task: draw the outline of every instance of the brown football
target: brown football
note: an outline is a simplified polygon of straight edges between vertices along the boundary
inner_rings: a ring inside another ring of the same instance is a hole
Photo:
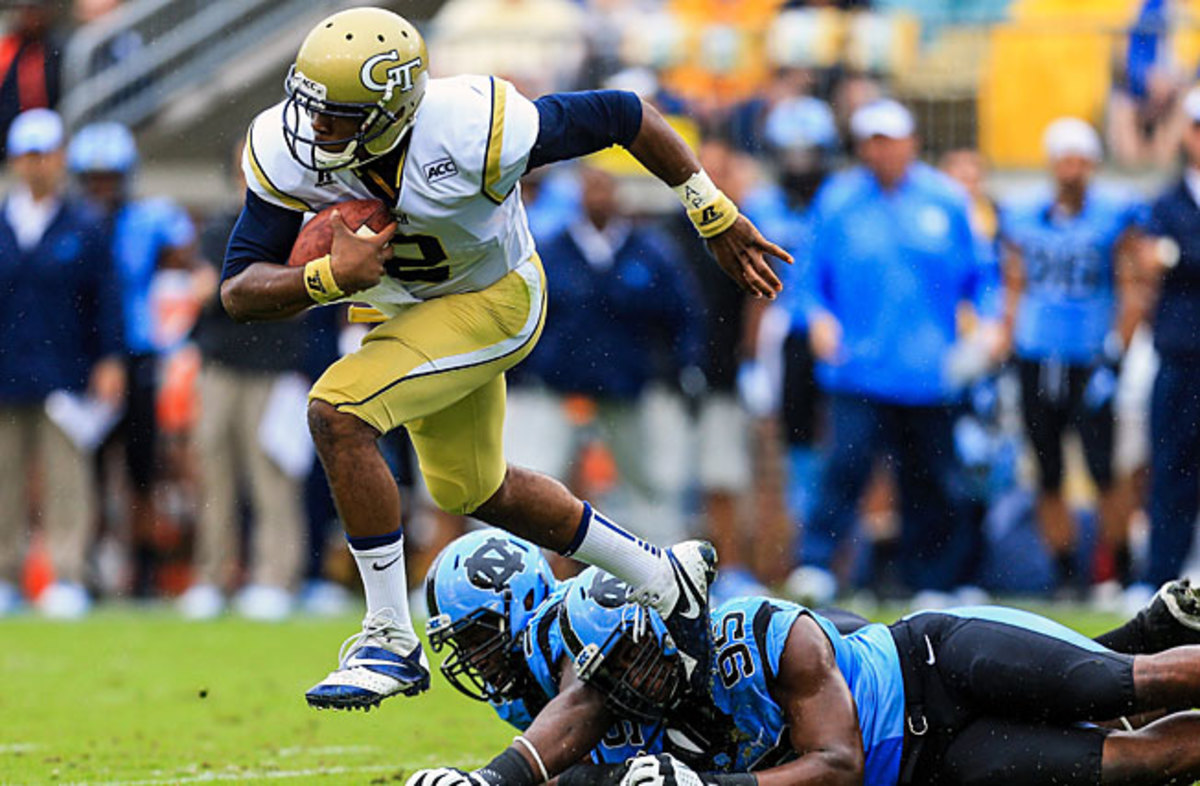
[[[383,201],[376,199],[358,199],[341,202],[318,212],[301,230],[294,243],[288,262],[292,266],[302,266],[331,252],[332,238],[331,215],[336,209],[349,229],[356,232],[364,226],[376,234],[392,223],[394,219]]]

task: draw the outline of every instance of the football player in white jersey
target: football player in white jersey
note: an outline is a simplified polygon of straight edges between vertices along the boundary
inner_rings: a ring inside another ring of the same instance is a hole
[[[551,94],[531,102],[502,79],[480,75],[430,80],[426,48],[417,29],[395,13],[359,7],[326,18],[309,33],[286,80],[287,99],[257,115],[243,159],[249,190],[225,257],[221,293],[226,310],[238,320],[279,319],[318,304],[347,300],[371,304],[383,321],[368,334],[359,350],[331,365],[310,392],[309,424],[365,587],[367,610],[362,629],[345,643],[336,669],[305,695],[315,708],[367,708],[392,695],[418,693],[429,685],[428,666],[408,613],[398,489],[375,443],[380,435],[401,426],[409,430],[429,492],[441,509],[474,516],[566,555],[600,566],[635,587],[632,597],[659,610],[683,650],[707,658],[707,589],[716,559],[710,544],[692,540],[661,551],[608,520],[551,478],[507,464],[503,458],[504,372],[528,354],[538,339],[545,315],[545,280],[520,200],[518,179],[531,168],[620,144],[677,193],[719,265],[747,291],[772,298],[782,287],[763,255],[789,260],[787,253],[765,239],[703,172],[693,152],[656,111],[630,92],[610,91]],[[355,235],[335,216],[331,253],[300,268],[284,266],[305,215],[346,200],[374,197],[390,205],[396,223],[376,236]]]

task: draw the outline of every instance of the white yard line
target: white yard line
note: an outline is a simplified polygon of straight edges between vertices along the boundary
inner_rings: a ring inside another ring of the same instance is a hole
[[[377,746],[367,745],[338,745],[332,746],[313,747],[297,746],[280,749],[272,755],[277,758],[282,757],[302,756],[358,754],[378,750]]]
[[[249,769],[236,772],[222,772],[212,771],[191,775],[131,780],[66,782],[62,786],[156,786],[172,784],[210,783],[232,781],[277,780],[349,774],[363,774],[404,770],[409,771],[439,764],[437,757],[431,755],[418,762],[398,762],[386,765],[340,766],[284,770],[263,770]],[[366,750],[373,750],[375,746],[329,746],[314,749],[295,748],[301,752],[315,753],[319,751],[327,753],[360,752]],[[470,761],[459,761],[457,765],[465,768],[476,766],[482,762]],[[194,765],[187,769],[195,769],[199,765]]]
[[[21,754],[30,752],[40,747],[39,745],[31,743],[12,743],[10,744],[0,744],[0,755],[11,754]]]
[[[332,767],[289,770],[247,770],[233,773],[219,772],[208,772],[196,775],[120,781],[87,781],[70,783],[65,786],[155,786],[161,784],[180,784],[259,780],[303,778],[317,776],[381,772],[403,769],[403,765],[372,765],[355,767],[337,766]]]

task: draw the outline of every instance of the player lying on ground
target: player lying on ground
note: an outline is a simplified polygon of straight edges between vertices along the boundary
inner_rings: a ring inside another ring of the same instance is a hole
[[[1200,776],[1200,714],[1189,710],[1200,702],[1200,646],[1179,646],[1154,654],[1118,654],[1060,625],[1027,612],[993,606],[917,613],[888,626],[873,623],[845,637],[819,615],[797,605],[754,597],[724,605],[715,617],[711,703],[726,732],[708,735],[727,744],[693,750],[690,765],[672,759],[645,760],[629,772],[628,786],[666,776],[687,780],[689,771],[751,772],[762,786],[809,784],[1141,784],[1190,783]],[[613,707],[654,695],[686,722],[696,695],[663,695],[656,674],[669,667],[670,648],[637,632],[639,617],[655,618],[652,611],[625,607],[616,633],[593,623],[612,614],[584,594],[570,593],[559,610],[564,638],[585,682],[600,687]],[[1093,725],[1140,713],[1170,713],[1138,730],[1115,731]]]
[[[431,597],[431,641],[453,648],[442,668],[456,685],[461,674],[471,674],[476,698],[486,697],[503,717],[524,730],[530,714],[561,691],[563,698],[552,700],[527,735],[484,768],[469,775],[446,769],[422,771],[410,779],[420,786],[444,786],[464,781],[516,784],[539,782],[541,766],[551,775],[564,771],[567,782],[619,781],[623,769],[594,772],[582,767],[565,770],[596,745],[595,761],[612,761],[617,750],[673,751],[703,770],[759,770],[794,755],[786,743],[765,751],[780,742],[779,709],[767,710],[759,699],[770,696],[776,686],[763,684],[764,663],[777,670],[779,651],[765,655],[759,640],[774,624],[773,613],[804,610],[785,602],[759,599],[728,604],[713,616],[718,643],[714,677],[722,686],[746,669],[759,680],[743,679],[735,690],[716,688],[718,702],[708,708],[688,699],[667,717],[666,740],[655,729],[668,701],[665,691],[678,680],[665,677],[656,685],[658,705],[651,689],[594,666],[629,656],[625,640],[603,641],[611,631],[622,629],[624,615],[638,613],[622,603],[621,584],[593,569],[560,586],[534,615],[537,622],[523,627],[517,618],[506,628],[497,612],[508,589],[497,590],[496,574],[519,585],[517,563],[506,561],[509,568],[489,576],[448,568],[446,562],[431,572],[428,587]],[[1169,584],[1135,619],[1097,639],[1132,654],[1152,652],[1200,639],[1200,606],[1186,582]],[[573,592],[584,623],[570,627],[604,643],[595,650],[603,657],[590,659],[589,682],[603,684],[603,692],[578,683],[566,665],[562,633],[554,621],[560,601]],[[503,538],[477,533],[484,546],[454,544],[446,553],[461,568],[472,558],[476,568],[500,563],[494,556],[503,550]],[[1098,650],[1096,644],[1046,620],[1014,610],[985,609],[978,616],[992,615],[1036,633],[1043,630]],[[864,748],[875,748],[876,769],[886,770],[886,746],[871,743],[869,725],[863,725]],[[641,635],[647,642],[662,625],[651,616]],[[751,618],[766,628],[746,622],[746,602],[759,610]],[[846,633],[861,624],[846,616],[839,627]],[[860,720],[872,705],[858,699]],[[642,762],[636,772],[645,778],[648,764]],[[695,760],[697,750],[707,751],[711,756]],[[553,680],[556,661],[561,685]],[[888,629],[874,625],[875,637]],[[617,718],[638,722],[615,725]],[[832,624],[820,617],[827,631]]]
[[[308,33],[285,83],[287,99],[257,115],[249,129],[243,164],[249,186],[244,209],[231,238],[222,275],[221,301],[235,320],[281,319],[317,304],[350,300],[369,303],[385,320],[366,337],[361,348],[329,367],[310,391],[309,425],[364,585],[368,608],[362,630],[345,643],[337,669],[306,694],[315,707],[369,707],[396,693],[413,694],[428,688],[428,663],[413,630],[407,602],[398,488],[375,443],[380,435],[403,425],[410,434],[427,487],[439,508],[473,516],[618,575],[634,588],[634,598],[659,610],[684,650],[706,658],[705,576],[715,558],[708,544],[693,542],[662,551],[606,519],[552,478],[506,464],[503,454],[504,372],[525,357],[537,342],[545,314],[545,280],[520,200],[518,180],[528,170],[619,144],[679,195],[717,262],[739,285],[758,296],[773,297],[781,287],[763,254],[791,259],[762,236],[703,172],[693,152],[652,107],[622,90],[551,94],[530,102],[502,79],[482,75],[430,80],[426,48],[415,26],[383,9],[356,8],[329,16]],[[298,267],[285,266],[305,215],[345,201],[377,197],[391,207],[396,223],[374,236],[355,235],[335,216],[329,253]]]

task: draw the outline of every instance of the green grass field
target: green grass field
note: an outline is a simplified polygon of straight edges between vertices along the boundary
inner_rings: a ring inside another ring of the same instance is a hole
[[[209,623],[186,623],[164,610],[107,609],[80,623],[52,623],[24,616],[0,623],[0,784],[167,784],[218,781],[342,784],[401,783],[412,769],[447,764],[477,767],[509,743],[513,732],[483,707],[461,696],[436,674],[432,691],[416,699],[394,698],[370,713],[317,712],[307,707],[301,694],[333,666],[338,643],[355,629],[358,620],[299,619],[280,625],[255,624],[231,618]],[[1089,634],[1099,633],[1119,620],[1096,614],[1052,614]]]
[[[305,705],[303,692],[333,667],[338,645],[358,624],[357,620],[298,620],[276,626],[226,619],[206,624],[187,623],[164,611],[109,610],[74,625],[20,617],[0,624],[0,784],[87,783],[157,784],[226,781],[355,784],[403,782],[407,772],[420,767],[455,763],[477,766],[508,743],[512,733],[483,707],[472,703],[435,675],[433,690],[416,699],[393,699],[369,713],[317,712]]]

